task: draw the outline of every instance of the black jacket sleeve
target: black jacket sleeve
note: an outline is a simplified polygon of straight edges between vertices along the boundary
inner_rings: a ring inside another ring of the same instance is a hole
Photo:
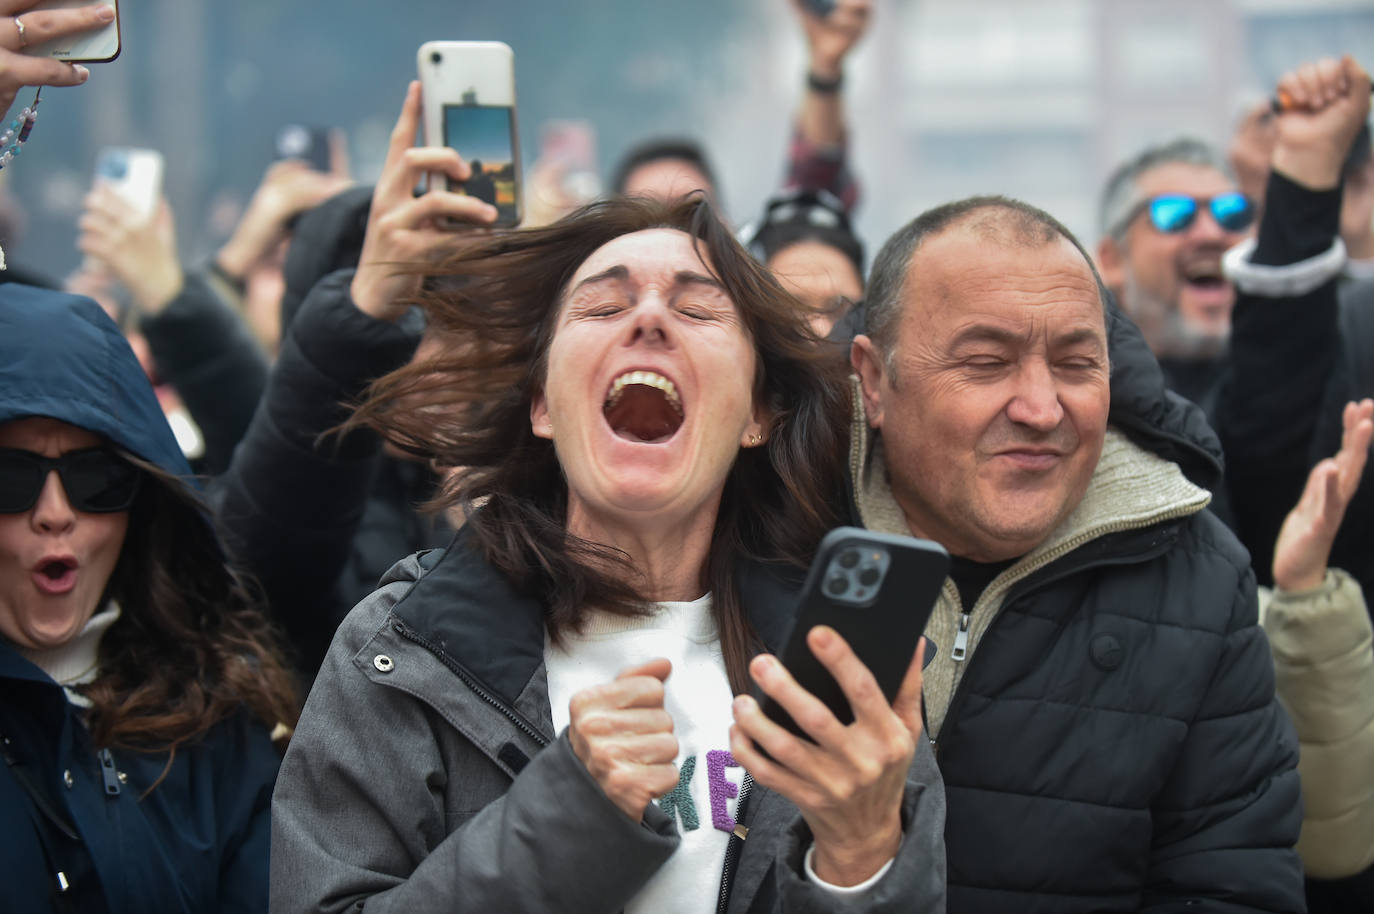
[[[1335,277],[1307,294],[1274,298],[1239,292],[1234,312],[1230,348],[1230,374],[1218,401],[1217,423],[1225,454],[1226,474],[1238,534],[1252,555],[1252,564],[1260,580],[1270,584],[1273,547],[1282,520],[1299,499],[1311,464],[1310,451],[1327,391],[1342,363],[1337,304],[1337,285]],[[1309,191],[1275,172],[1270,179],[1266,206],[1252,263],[1278,266],[1295,263],[1328,251],[1338,234],[1341,191]]]
[[[357,597],[341,580],[382,459],[380,437],[365,429],[343,436],[327,434],[349,416],[348,404],[356,402],[369,382],[410,360],[423,329],[417,313],[395,324],[373,319],[355,307],[348,292],[353,271],[340,271],[323,278],[307,297],[286,335],[263,397],[222,484],[217,510],[232,554],[260,582],[275,617],[284,627],[306,673],[312,675],[328,646],[335,628]]]
[[[141,317],[139,327],[147,340],[160,376],[174,387],[205,438],[204,470],[211,475],[221,474],[228,467],[235,447],[244,435],[265,386],[268,368],[266,358],[238,313],[216,293],[202,275],[187,272],[181,292],[161,311]]]

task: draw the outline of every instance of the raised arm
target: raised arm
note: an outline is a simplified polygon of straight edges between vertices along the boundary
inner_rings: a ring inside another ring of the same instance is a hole
[[[411,192],[422,172],[442,172],[462,180],[469,168],[451,148],[413,148],[420,111],[419,84],[410,85],[371,204],[361,258],[356,271],[340,271],[325,277],[313,289],[285,333],[281,350],[258,410],[224,480],[219,515],[234,554],[262,583],[275,616],[284,624],[307,673],[320,662],[334,627],[350,607],[370,590],[376,574],[358,588],[341,579],[356,557],[354,543],[381,467],[382,441],[369,430],[357,430],[341,438],[325,435],[348,417],[347,404],[357,401],[368,383],[411,359],[419,342],[423,324],[406,304],[419,289],[420,277],[397,272],[460,244],[463,234],[438,227],[441,216],[480,226],[495,219],[495,209],[471,197],[435,190],[416,199]],[[408,516],[377,518],[389,531],[408,523]],[[410,542],[393,555],[381,556],[382,568],[418,546]],[[396,512],[406,512],[407,493],[395,493]]]
[[[1230,344],[1230,377],[1218,401],[1217,420],[1226,455],[1228,483],[1240,538],[1251,552],[1257,573],[1267,578],[1274,543],[1282,518],[1301,493],[1331,385],[1340,383],[1342,364],[1336,282],[1345,258],[1338,238],[1341,197],[1339,172],[1351,140],[1369,111],[1369,76],[1349,57],[1310,64],[1285,76],[1280,85],[1293,101],[1293,107],[1279,115],[1265,210],[1256,242],[1228,251],[1224,264],[1238,291]]]
[[[1309,877],[1321,880],[1346,880],[1374,867],[1374,661],[1373,630],[1359,584],[1343,571],[1328,568],[1330,552],[1343,516],[1363,474],[1374,429],[1374,400],[1347,404],[1343,417],[1342,450],[1314,466],[1302,498],[1286,519],[1275,550],[1274,575],[1277,590],[1261,617],[1274,657],[1278,694],[1293,721],[1302,747],[1299,764],[1304,800],[1304,821],[1298,849]]]
[[[848,161],[846,112],[843,91],[844,65],[849,54],[866,32],[871,14],[871,0],[839,0],[826,17],[819,16],[802,0],[790,0],[807,39],[809,68],[789,155],[785,189],[826,190],[836,195],[849,210],[857,203],[859,188],[850,171]]]

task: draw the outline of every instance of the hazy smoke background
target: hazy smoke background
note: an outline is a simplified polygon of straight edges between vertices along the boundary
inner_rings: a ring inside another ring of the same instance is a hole
[[[123,55],[115,63],[95,66],[89,87],[45,91],[40,123],[21,160],[2,173],[9,192],[27,214],[22,237],[2,239],[11,256],[58,278],[77,265],[74,222],[101,145],[153,146],[168,157],[167,193],[176,212],[184,260],[192,264],[212,251],[271,159],[274,136],[285,123],[341,127],[348,135],[355,177],[373,180],[420,44],[429,39],[497,39],[515,50],[520,126],[527,168],[537,154],[541,123],[554,118],[584,118],[596,126],[603,174],[627,144],[653,133],[687,134],[703,139],[717,162],[728,213],[737,223],[749,219],[780,178],[790,119],[800,95],[804,70],[803,39],[787,0],[497,0],[485,4],[447,0],[123,0]],[[1348,52],[1374,68],[1374,0],[875,0],[874,27],[851,61],[848,78],[854,158],[866,191],[857,222],[871,245],[930,204],[975,192],[1007,192],[1048,208],[1092,241],[1095,194],[1112,164],[1146,142],[1186,132],[1223,142],[1245,101],[1261,97],[1284,70],[1314,57]]]

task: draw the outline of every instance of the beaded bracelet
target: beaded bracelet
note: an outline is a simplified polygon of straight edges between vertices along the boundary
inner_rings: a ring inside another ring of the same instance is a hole
[[[21,153],[23,144],[28,140],[37,120],[37,110],[40,102],[41,86],[37,91],[32,104],[24,108],[16,118],[10,122],[0,137],[0,170],[9,164]]]
[[[37,111],[40,102],[41,88],[39,86],[32,104],[25,108],[0,136],[0,169],[11,163],[20,152],[23,145],[28,139],[36,123]],[[3,248],[0,248],[0,271],[8,270]]]

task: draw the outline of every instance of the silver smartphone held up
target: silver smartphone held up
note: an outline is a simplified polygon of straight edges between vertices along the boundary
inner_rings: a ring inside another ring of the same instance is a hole
[[[450,182],[450,190],[474,196],[497,207],[497,225],[513,227],[522,219],[522,180],[515,107],[514,53],[506,43],[490,41],[431,41],[423,44],[416,55],[423,96],[423,136],[425,145],[454,147],[471,167],[473,174],[466,182]]]
[[[121,49],[121,40],[119,6],[117,0],[102,0],[115,9],[115,17],[109,24],[94,30],[30,45],[22,49],[21,53],[32,56],[52,58],[73,63],[100,63],[113,61],[119,56]],[[20,13],[20,17],[42,10],[72,9],[97,5],[97,0],[44,0],[31,8]]]

